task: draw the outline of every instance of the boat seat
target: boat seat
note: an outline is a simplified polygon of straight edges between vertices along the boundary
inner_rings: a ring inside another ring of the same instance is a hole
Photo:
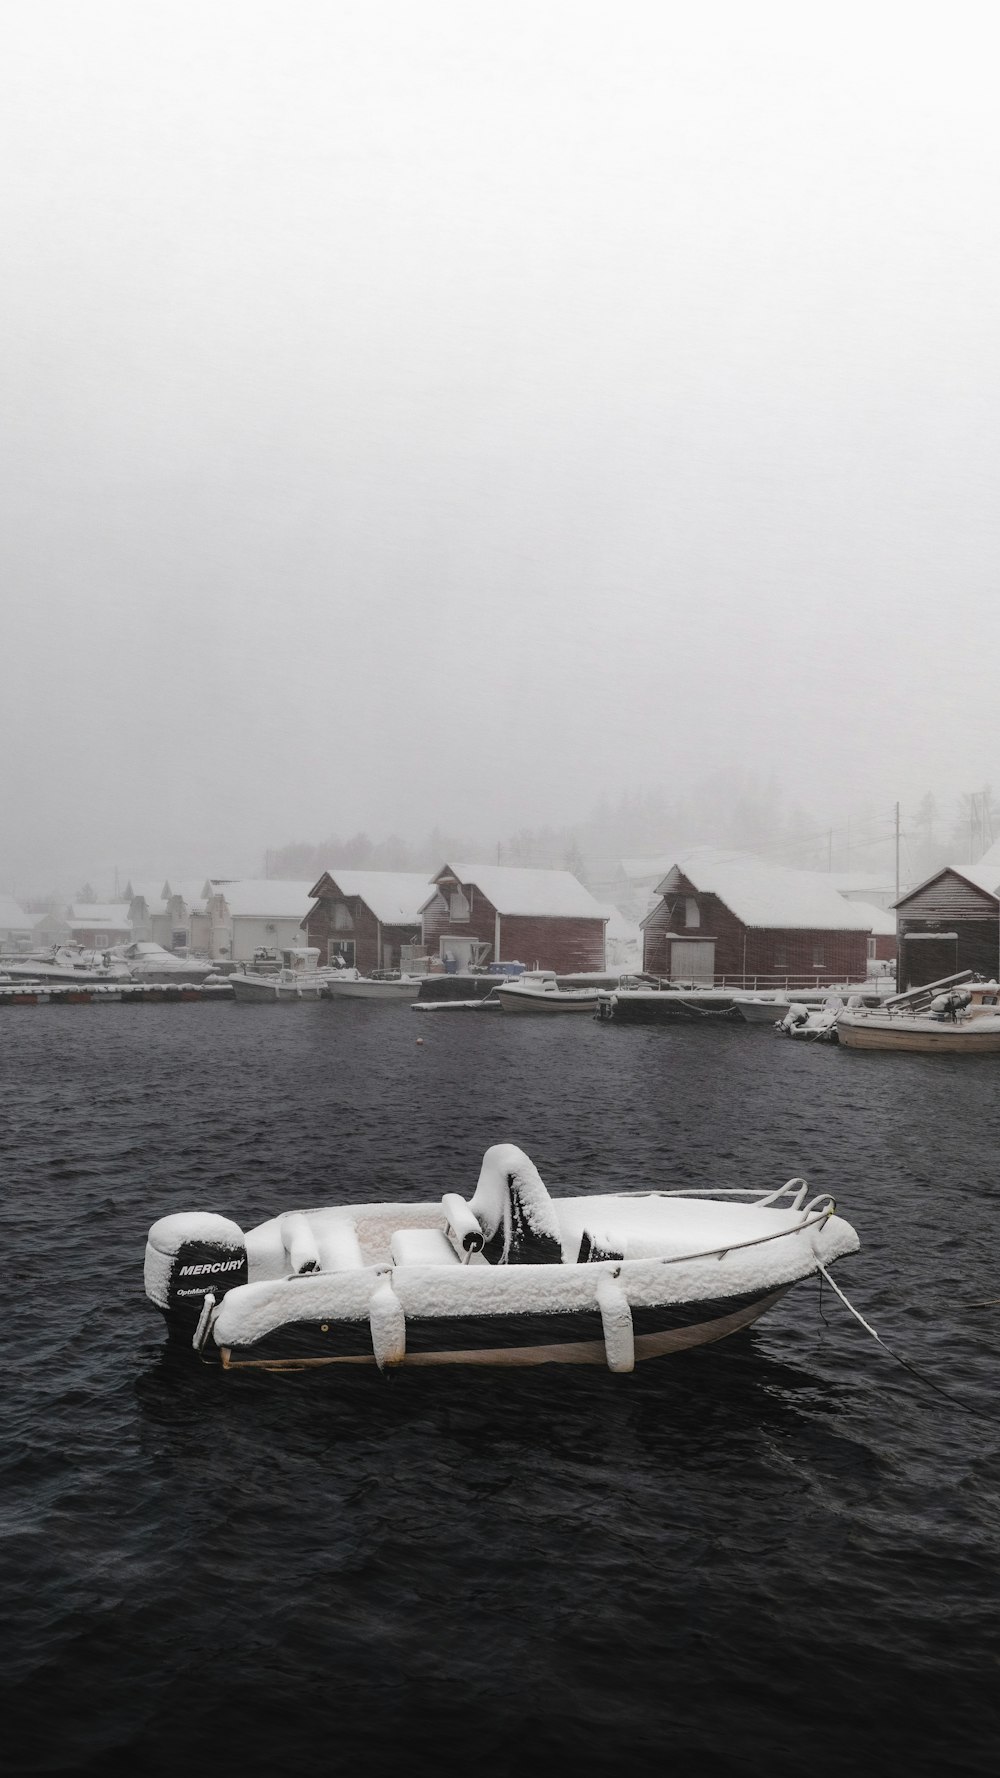
[[[427,1266],[458,1265],[462,1263],[456,1250],[442,1230],[434,1229],[407,1228],[395,1231],[390,1238],[390,1252],[394,1264]]]
[[[328,1229],[318,1236],[317,1245],[323,1272],[363,1269],[365,1262],[355,1228],[347,1223],[341,1223]]]

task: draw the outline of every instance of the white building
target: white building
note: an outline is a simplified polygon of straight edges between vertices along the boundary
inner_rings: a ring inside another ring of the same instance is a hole
[[[164,883],[132,881],[126,886],[133,937],[137,940],[153,941],[178,954],[211,955],[211,922],[208,912],[208,899],[211,886],[203,880],[188,882],[167,879]]]
[[[209,955],[214,958],[249,963],[259,949],[280,950],[302,945],[305,941],[303,925],[312,905],[311,881],[293,881],[274,879],[211,879],[205,886],[206,895],[205,908],[210,930]]]

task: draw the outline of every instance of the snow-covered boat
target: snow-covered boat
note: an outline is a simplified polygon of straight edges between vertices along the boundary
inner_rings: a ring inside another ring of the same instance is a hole
[[[114,948],[110,955],[124,963],[132,980],[141,983],[203,983],[215,975],[215,967],[211,960],[206,958],[179,956],[154,941],[135,941]]]
[[[806,1041],[838,1042],[838,1019],[844,1008],[844,1001],[838,996],[831,996],[822,1004],[797,1003],[789,1006],[783,1018],[775,1022],[779,1034]]]
[[[504,1012],[517,1014],[532,1013],[581,1013],[594,1015],[604,991],[599,988],[561,988],[553,971],[523,972],[518,978],[499,982],[492,992]]]
[[[744,1022],[752,1024],[766,1024],[773,1026],[785,1017],[789,1010],[791,1003],[787,995],[777,991],[747,992],[738,993],[734,998],[737,1010]]]
[[[330,971],[327,978],[330,998],[359,999],[387,1003],[414,1001],[420,994],[424,977],[404,975],[362,976],[355,970]]]
[[[244,1002],[293,1004],[325,998],[329,981],[340,972],[331,968],[318,968],[319,949],[315,947],[294,947],[281,951],[281,964],[275,969],[247,969],[235,972],[227,978],[235,999]]]
[[[881,1009],[848,1006],[837,1017],[837,1034],[840,1045],[855,1049],[907,1051],[925,1054],[1000,1054],[1000,985],[995,981],[973,981],[969,970],[935,983],[891,997]]]
[[[487,1149],[472,1199],[448,1191],[438,1201],[352,1204],[280,1214],[248,1231],[222,1215],[204,1212],[168,1214],[150,1227],[145,1258],[145,1289],[175,1337],[228,1368],[249,1367],[283,1371],[330,1365],[470,1365],[607,1364],[613,1371],[629,1371],[641,1360],[712,1342],[751,1324],[793,1285],[859,1247],[858,1237],[825,1193],[810,1199],[807,1184],[796,1177],[770,1193],[637,1191],[552,1198],[528,1155],[510,1143]]]
[[[3,960],[3,973],[11,982],[48,983],[105,983],[111,981],[132,979],[129,967],[111,952],[97,952],[71,943],[66,945],[52,946],[41,951]]]

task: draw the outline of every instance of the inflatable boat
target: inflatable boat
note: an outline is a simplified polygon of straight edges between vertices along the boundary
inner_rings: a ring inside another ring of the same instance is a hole
[[[531,1159],[512,1143],[488,1148],[471,1200],[450,1191],[437,1201],[351,1204],[280,1214],[245,1233],[233,1220],[211,1212],[174,1213],[152,1224],[145,1251],[145,1291],[164,1316],[170,1336],[222,1367],[290,1371],[341,1365],[367,1366],[584,1364],[631,1372],[636,1362],[718,1340],[752,1323],[794,1285],[859,1247],[858,1237],[825,1194],[810,1198],[805,1180],[793,1179],[768,1194],[636,1191],[584,1196],[551,1197]]]

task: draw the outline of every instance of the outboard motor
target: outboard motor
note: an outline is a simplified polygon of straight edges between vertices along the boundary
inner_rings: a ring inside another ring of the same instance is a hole
[[[201,1316],[206,1295],[211,1293],[217,1304],[231,1287],[247,1282],[248,1266],[246,1243],[242,1229],[234,1222],[214,1213],[190,1212],[169,1215],[158,1220],[149,1230],[145,1255],[144,1278],[147,1297],[164,1313],[169,1335],[191,1343]]]

